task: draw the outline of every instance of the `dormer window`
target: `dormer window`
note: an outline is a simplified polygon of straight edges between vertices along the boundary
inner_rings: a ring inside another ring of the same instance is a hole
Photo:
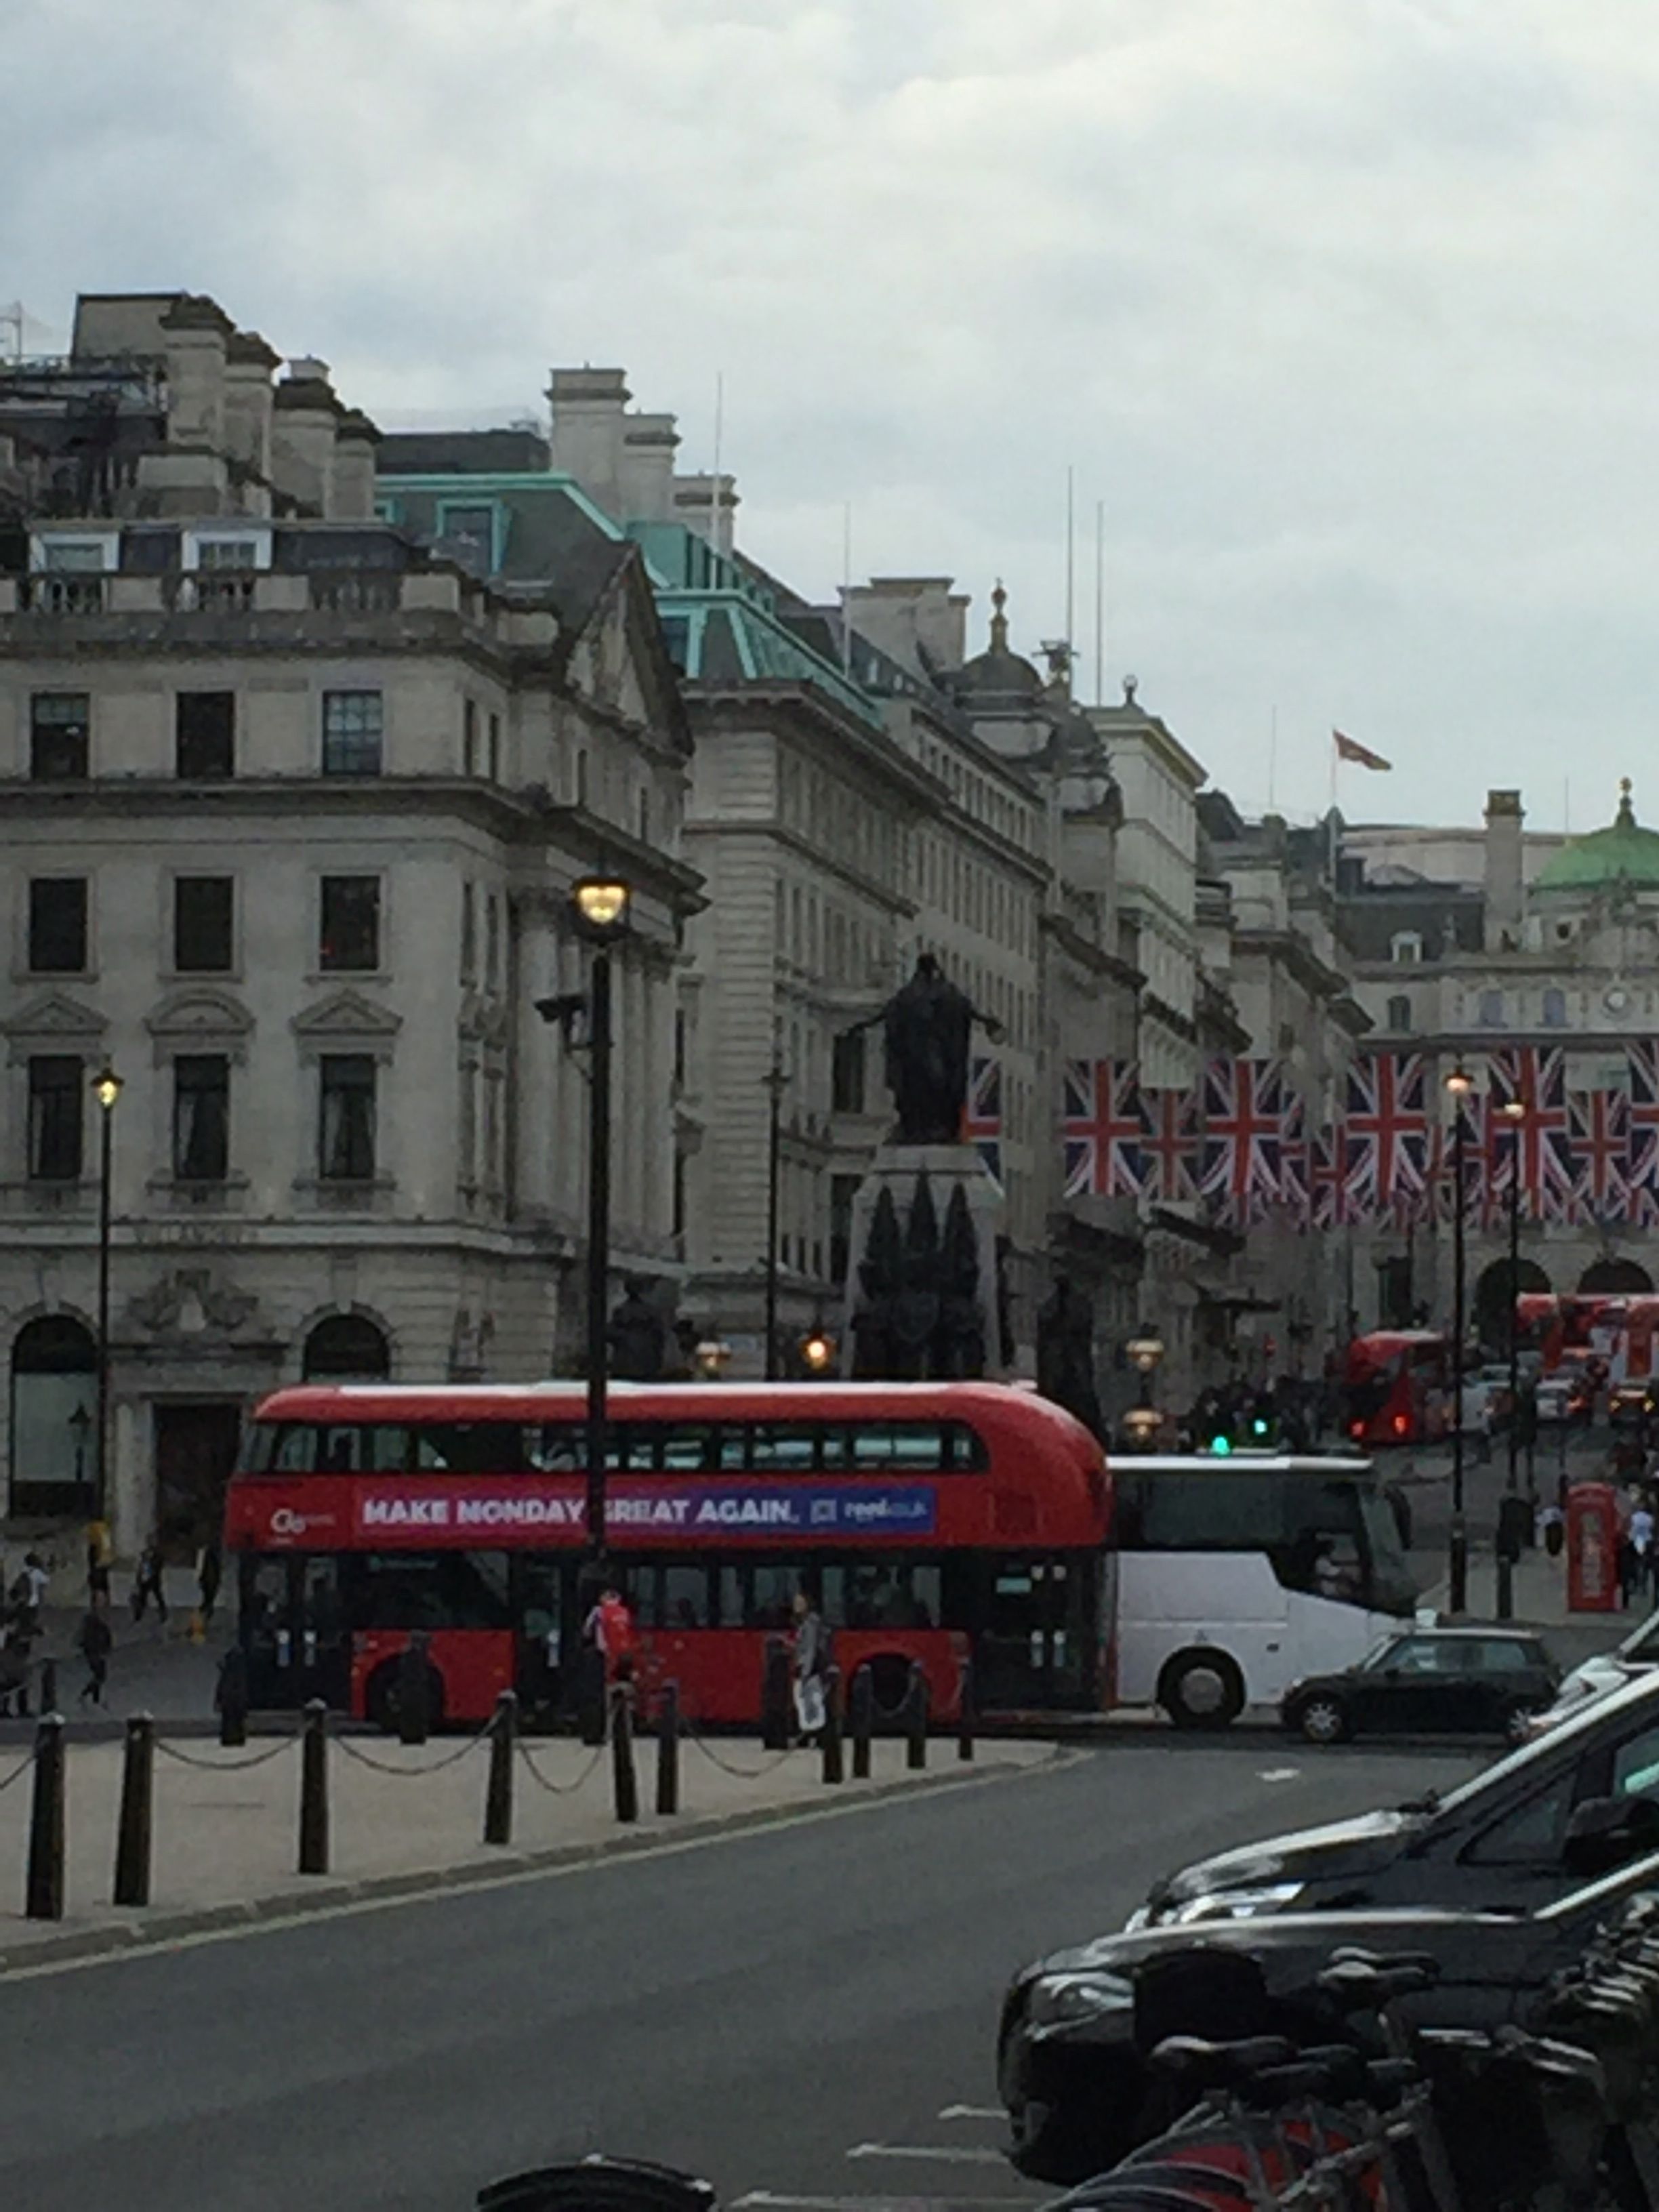
[[[30,568],[35,573],[62,574],[105,574],[118,570],[120,564],[120,532],[114,530],[100,532],[35,532],[31,536]]]
[[[271,567],[272,538],[269,528],[234,529],[206,527],[185,530],[181,534],[181,566],[188,572],[216,571],[264,571]]]
[[[1390,943],[1390,959],[1394,964],[1420,964],[1423,957],[1423,939],[1419,932],[1400,932],[1394,934]]]

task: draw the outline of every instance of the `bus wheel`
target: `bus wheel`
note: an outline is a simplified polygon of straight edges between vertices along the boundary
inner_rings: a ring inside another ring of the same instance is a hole
[[[369,1677],[365,1688],[365,1711],[368,1718],[387,1734],[398,1734],[401,1706],[398,1662],[394,1659],[382,1663]],[[444,1680],[435,1669],[428,1667],[427,1680],[428,1724],[430,1730],[441,1728],[444,1720]]]
[[[1160,1680],[1158,1698],[1177,1728],[1194,1730],[1226,1727],[1237,1717],[1244,1704],[1243,1683],[1237,1664],[1227,1654],[1206,1649],[1197,1649],[1177,1655],[1166,1664]]]
[[[908,1689],[910,1662],[907,1656],[897,1653],[878,1654],[865,1662],[869,1668],[875,1717],[883,1723],[896,1720],[903,1709]]]

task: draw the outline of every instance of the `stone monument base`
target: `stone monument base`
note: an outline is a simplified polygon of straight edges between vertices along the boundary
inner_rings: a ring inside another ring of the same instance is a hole
[[[872,1303],[865,1276],[884,1196],[890,1200],[905,1260],[903,1287],[898,1291],[902,1321],[920,1327],[926,1316],[922,1302],[932,1297],[940,1304],[942,1326],[969,1300],[983,1356],[975,1370],[986,1378],[1002,1376],[997,1253],[1006,1201],[975,1145],[915,1145],[896,1142],[880,1147],[854,1198],[849,1234],[848,1279],[842,1334],[842,1373],[848,1377],[860,1373],[860,1319]],[[957,1269],[950,1223],[957,1192],[961,1191],[972,1246],[971,1267]],[[933,1219],[935,1246],[931,1277],[927,1255],[915,1248],[916,1205],[924,1187]],[[962,1371],[929,1363],[921,1370],[924,1375]]]

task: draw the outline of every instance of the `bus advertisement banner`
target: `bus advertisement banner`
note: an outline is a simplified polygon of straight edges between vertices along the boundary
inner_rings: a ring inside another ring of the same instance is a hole
[[[343,1513],[320,1500],[298,1511],[273,1498],[263,1516],[253,1485],[243,1488],[238,1541],[295,1548],[350,1540],[392,1547],[580,1537],[586,1526],[586,1499],[580,1479],[528,1476],[501,1480],[486,1479],[355,1480]],[[622,1539],[775,1540],[780,1537],[932,1536],[936,1531],[936,1486],[931,1483],[738,1485],[628,1482],[613,1479],[606,1485],[606,1532]]]

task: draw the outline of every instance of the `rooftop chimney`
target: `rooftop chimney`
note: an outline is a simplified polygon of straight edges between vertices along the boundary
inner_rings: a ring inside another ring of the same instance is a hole
[[[1523,810],[1520,791],[1512,789],[1489,790],[1485,817],[1484,882],[1484,941],[1486,951],[1517,950],[1521,945],[1524,905],[1522,855]]]

